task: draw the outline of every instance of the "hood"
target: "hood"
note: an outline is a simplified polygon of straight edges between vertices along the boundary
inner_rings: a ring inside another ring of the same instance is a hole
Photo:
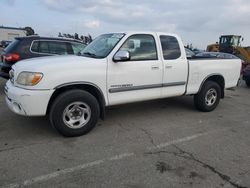
[[[73,82],[83,81],[87,82],[94,83],[101,80],[101,81],[105,82],[106,78],[106,73],[107,59],[98,59],[80,56],[68,55],[64,56],[60,56],[44,57],[40,58],[36,58],[25,60],[20,61],[13,66],[14,71],[14,77],[18,77],[19,73],[26,71],[29,72],[38,72],[43,74],[43,78],[37,85],[33,86],[19,86],[28,89],[52,89],[62,84]],[[106,84],[102,83],[104,86]]]
[[[70,55],[59,55],[57,56],[49,56],[45,57],[33,58],[25,60],[22,60],[13,65],[13,69],[18,72],[22,71],[41,72],[57,69],[56,70],[67,68],[66,69],[74,68],[75,67],[90,66],[97,63],[105,63],[107,59],[98,59],[80,56]]]

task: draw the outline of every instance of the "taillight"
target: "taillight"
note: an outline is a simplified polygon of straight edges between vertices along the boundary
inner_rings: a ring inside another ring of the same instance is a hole
[[[12,54],[5,54],[3,57],[5,61],[14,62],[16,62],[20,60],[20,55],[15,53],[10,53]]]

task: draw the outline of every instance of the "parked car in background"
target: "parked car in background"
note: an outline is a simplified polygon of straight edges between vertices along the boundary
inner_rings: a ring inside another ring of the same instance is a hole
[[[228,53],[216,52],[202,52],[197,54],[193,57],[204,58],[214,58],[229,59],[238,59],[238,57],[234,55]]]
[[[194,49],[192,50],[195,54],[202,53],[204,52],[204,50],[198,49]]]
[[[218,52],[201,52],[196,54],[195,52],[187,48],[185,48],[187,58],[189,59],[193,59],[198,58],[198,59],[203,58],[212,58],[227,59],[238,59],[238,57],[234,55],[226,53]]]
[[[202,58],[207,59],[211,59],[209,58],[213,59],[215,58],[222,59],[238,59],[240,58],[232,54],[219,52],[204,52],[196,54],[190,58],[188,59],[200,59]],[[242,65],[241,67],[241,71],[240,72],[242,76],[243,72],[243,71],[246,65],[244,61],[242,59],[241,61]]]
[[[60,38],[43,37],[37,36],[31,36],[27,37],[19,37],[14,40],[8,47],[4,49],[1,55],[0,74],[1,77],[8,79],[9,77],[9,71],[11,70],[11,66],[20,60],[31,58],[47,56],[56,55],[65,55],[72,54],[78,55],[85,48],[86,44],[85,44],[80,41],[72,39]]]
[[[195,53],[191,50],[185,47],[185,50],[187,59],[189,59],[193,57],[194,55],[195,57]]]
[[[243,78],[245,81],[247,86],[250,87],[250,64],[246,65],[246,66],[243,70]]]
[[[13,41],[2,40],[0,44],[0,47],[5,48]]]

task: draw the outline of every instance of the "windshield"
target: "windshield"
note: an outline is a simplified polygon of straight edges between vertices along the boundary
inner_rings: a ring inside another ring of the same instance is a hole
[[[123,38],[125,34],[121,33],[114,33],[110,34],[105,34],[101,35],[98,37],[83,49],[81,53],[84,56],[96,58],[105,58],[113,49],[119,41]]]

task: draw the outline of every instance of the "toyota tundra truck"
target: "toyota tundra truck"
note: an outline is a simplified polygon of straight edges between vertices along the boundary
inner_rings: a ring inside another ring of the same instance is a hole
[[[205,112],[213,111],[219,103],[220,99],[224,98],[224,90],[236,86],[240,75],[241,63],[240,59],[203,59],[196,58],[187,60],[183,43],[180,37],[174,34],[170,34],[161,32],[125,32],[123,33],[114,33],[104,34],[98,37],[83,50],[80,56],[60,56],[36,58],[21,61],[14,65],[10,73],[10,78],[7,82],[5,87],[6,101],[9,108],[15,113],[26,116],[49,116],[51,124],[64,136],[78,136],[88,133],[96,124],[99,118],[104,118],[106,107],[120,104],[186,95],[191,95],[194,99],[194,104],[198,110]]]

